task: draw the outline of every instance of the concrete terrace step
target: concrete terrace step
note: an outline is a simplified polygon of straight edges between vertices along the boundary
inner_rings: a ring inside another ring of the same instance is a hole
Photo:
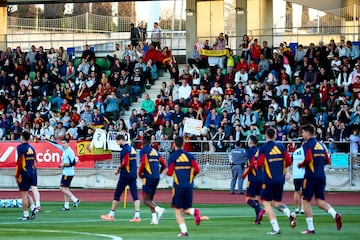
[[[145,93],[148,93],[150,97],[154,102],[158,94],[160,94],[160,90],[162,85],[162,82],[166,82],[168,85],[170,81],[170,75],[168,72],[164,72],[163,75],[156,80],[154,85],[152,85],[150,89],[145,89]],[[131,115],[132,111],[132,109],[137,109],[139,112],[141,104],[141,103],[143,99],[143,95],[140,97],[139,97],[137,102],[132,102],[131,107],[130,105],[129,111],[125,111],[125,113],[119,117],[123,119],[124,119],[128,127],[132,127],[129,124],[129,119]]]

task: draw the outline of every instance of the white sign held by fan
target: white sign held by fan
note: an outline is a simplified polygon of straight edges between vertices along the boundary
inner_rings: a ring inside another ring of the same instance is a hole
[[[200,134],[201,136],[201,131],[203,124],[204,123],[200,120],[198,120],[190,118],[185,118],[184,131],[186,133],[187,133],[199,136]]]

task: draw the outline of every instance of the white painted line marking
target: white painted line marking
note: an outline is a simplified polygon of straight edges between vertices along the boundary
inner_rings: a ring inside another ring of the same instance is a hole
[[[47,230],[33,229],[29,229],[5,228],[7,229],[2,229],[2,231],[8,231],[6,232],[15,231],[20,232],[18,231],[25,232],[33,232],[52,233],[63,233],[77,235],[96,236],[98,237],[109,238],[113,240],[123,240],[123,238],[117,236],[106,234],[101,234],[85,232],[75,232],[71,231],[53,230]]]

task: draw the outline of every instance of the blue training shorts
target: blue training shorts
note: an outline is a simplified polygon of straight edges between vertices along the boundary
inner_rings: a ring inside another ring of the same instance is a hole
[[[251,197],[260,196],[262,189],[262,182],[260,181],[248,181],[246,195],[247,193],[247,196]]]
[[[120,176],[117,185],[114,195],[114,199],[115,201],[119,201],[121,195],[125,189],[126,186],[128,185],[130,189],[131,194],[134,201],[139,200],[137,190],[136,178],[133,178],[121,177],[121,174]]]
[[[193,193],[193,188],[173,188],[172,196],[172,206],[173,208],[182,209],[187,209],[192,207]]]
[[[71,182],[73,178],[73,176],[69,176],[63,175],[62,176],[60,184],[61,187],[70,187]]]
[[[315,194],[315,198],[318,199],[325,200],[325,192],[326,180],[324,179],[304,179],[303,186],[303,192],[302,190],[303,195],[303,199],[307,201],[311,201],[312,198]]]
[[[272,200],[279,202],[282,200],[283,190],[283,185],[285,184],[281,183],[268,182],[263,184],[262,189],[261,195],[261,199],[267,201],[274,201]]]
[[[142,192],[150,196],[154,196],[156,192],[157,187],[160,179],[146,178],[143,179]]]
[[[21,172],[19,180],[18,185],[20,191],[27,191],[29,190],[31,186],[37,186],[37,175],[36,170],[30,171],[32,170],[29,170],[25,172]]]

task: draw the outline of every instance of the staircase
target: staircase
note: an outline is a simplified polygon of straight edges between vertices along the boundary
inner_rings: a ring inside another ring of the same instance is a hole
[[[160,90],[161,88],[162,82],[166,82],[168,85],[170,82],[170,76],[169,72],[165,72],[163,73],[159,74],[159,78],[156,80],[154,85],[152,85],[150,89],[145,89],[145,93],[148,93],[150,97],[154,102],[158,94],[160,94]],[[131,114],[133,109],[135,109],[139,112],[141,108],[140,108],[143,97],[144,92],[141,97],[139,97],[137,102],[132,102],[131,107],[130,105],[129,111],[125,111],[125,113],[119,117],[123,119],[124,119],[128,128],[131,128],[129,121]]]

